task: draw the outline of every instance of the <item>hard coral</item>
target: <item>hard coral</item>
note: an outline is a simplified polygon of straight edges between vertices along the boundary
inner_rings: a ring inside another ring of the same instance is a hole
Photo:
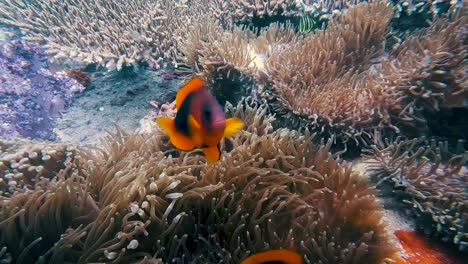
[[[53,55],[55,60],[65,60],[70,59],[82,63],[106,66],[109,70],[120,69],[125,66],[130,66],[140,63],[146,63],[155,69],[168,64],[167,58],[174,52],[173,46],[178,36],[182,38],[185,31],[186,23],[191,23],[185,18],[188,8],[177,6],[177,2],[168,0],[160,1],[143,0],[123,1],[101,1],[85,2],[77,0],[57,1],[47,1],[41,0],[33,1],[15,0],[13,1],[1,1],[0,6],[0,22],[21,28],[24,35],[24,39],[37,41],[43,44],[48,53]]]
[[[445,144],[433,141],[429,142],[419,139],[414,140],[389,142],[376,141],[378,144],[367,150],[366,159],[373,178],[378,181],[379,187],[384,190],[388,188],[394,193],[398,194],[397,199],[412,211],[412,215],[417,216],[421,227],[427,233],[433,233],[441,237],[443,241],[450,241],[458,246],[461,251],[468,251],[468,229],[467,225],[468,215],[466,184],[468,180],[468,170],[467,165],[468,153],[460,148],[452,155]]]
[[[37,45],[27,43],[20,41],[13,41],[10,43],[6,43],[0,47],[0,70],[1,74],[0,79],[0,110],[0,136],[9,137],[19,136],[46,139],[53,138],[52,127],[54,120],[62,109],[71,103],[74,94],[83,91],[84,87],[63,72],[53,72],[48,69],[49,64],[42,48]]]
[[[329,153],[330,144],[318,145],[312,143],[313,135],[285,129],[273,131],[271,123],[274,117],[266,115],[266,106],[241,105],[236,108],[228,107],[228,112],[243,119],[248,126],[230,141],[225,140],[222,145],[223,153],[220,161],[209,166],[196,151],[188,153],[177,151],[167,144],[167,136],[157,129],[152,135],[130,135],[119,129],[117,133],[106,138],[101,149],[80,152],[81,161],[68,178],[58,179],[54,186],[73,183],[67,199],[53,186],[49,191],[66,204],[71,221],[63,222],[61,227],[69,227],[59,238],[59,233],[63,231],[55,226],[47,226],[50,240],[58,241],[48,249],[35,247],[36,241],[28,239],[22,247],[7,247],[14,258],[24,260],[25,256],[58,262],[137,262],[166,263],[173,262],[188,263],[238,263],[250,254],[268,249],[281,247],[295,249],[303,255],[306,263],[366,261],[376,263],[387,261],[395,252],[382,220],[382,209],[374,197],[375,191],[364,178],[352,172],[350,166]],[[21,212],[16,215],[12,212],[0,214],[0,230],[3,235],[1,245],[15,245],[16,241],[30,235],[23,233],[12,233],[9,237],[6,227],[19,223],[23,216],[34,214],[36,202],[23,197],[23,203],[13,203]],[[34,215],[37,224],[54,215],[55,199],[42,209],[44,213]],[[3,212],[10,212],[13,205],[7,199],[0,207]],[[32,234],[41,236],[42,232]]]

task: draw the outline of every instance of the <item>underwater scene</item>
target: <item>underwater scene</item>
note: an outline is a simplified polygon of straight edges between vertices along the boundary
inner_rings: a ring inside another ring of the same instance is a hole
[[[0,0],[0,263],[117,263],[332,264],[336,263],[455,264],[468,263],[468,1],[462,0],[41,0]]]

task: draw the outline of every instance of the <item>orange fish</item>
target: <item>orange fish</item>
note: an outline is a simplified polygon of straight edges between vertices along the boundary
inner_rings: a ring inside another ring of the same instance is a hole
[[[460,264],[464,263],[458,255],[456,251],[449,253],[446,248],[444,249],[441,243],[431,242],[423,235],[414,231],[406,230],[396,230],[394,233],[399,240],[404,250],[405,255],[396,260],[396,264]]]
[[[296,252],[291,250],[285,249],[273,249],[275,250],[270,250],[255,254],[243,260],[240,264],[267,264],[265,263],[272,264],[303,264],[302,257]]]
[[[195,77],[182,87],[181,87],[176,96],[176,106],[177,112],[175,118],[157,118],[156,123],[170,136],[170,141],[177,149],[185,151],[193,150],[195,148],[202,148],[204,154],[208,162],[216,162],[220,157],[219,143],[222,138],[231,136],[239,131],[243,128],[244,124],[240,119],[234,118],[226,119],[223,109],[216,99],[205,86],[201,78]]]

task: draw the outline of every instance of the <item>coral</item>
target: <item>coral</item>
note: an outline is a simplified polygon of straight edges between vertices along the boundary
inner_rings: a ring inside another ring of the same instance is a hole
[[[236,25],[245,25],[252,28],[258,28],[266,27],[274,23],[285,23],[288,21],[298,25],[301,18],[306,17],[310,18],[316,21],[326,21],[341,10],[364,1],[362,0],[339,0],[335,1],[321,0],[274,0],[270,1],[254,0],[234,0],[230,1],[214,0],[194,0],[192,5],[202,4],[208,7],[215,18],[222,24],[224,28],[230,29]]]
[[[373,263],[389,261],[396,251],[382,221],[382,209],[375,198],[375,191],[365,178],[351,171],[351,167],[330,153],[330,143],[319,145],[312,143],[313,135],[306,131],[302,134],[288,129],[273,130],[274,117],[266,115],[266,106],[242,104],[235,108],[229,106],[226,113],[242,118],[247,125],[244,131],[222,143],[223,156],[216,164],[207,164],[198,151],[181,152],[172,148],[163,132],[158,129],[149,135],[129,134],[120,129],[103,140],[102,148],[90,150],[80,150],[80,160],[67,178],[57,174],[59,179],[50,182],[51,187],[37,187],[30,199],[47,202],[40,206],[41,214],[34,214],[40,204],[21,195],[1,203],[0,225],[1,246],[7,245],[13,259],[35,261],[40,255],[42,261],[83,263],[91,262],[208,263],[238,263],[250,254],[278,247],[294,249],[304,256],[306,263],[367,261]],[[51,217],[55,225],[42,226],[43,221]],[[16,224],[20,230],[10,233],[6,230]],[[56,241],[54,245],[43,243],[38,236],[47,241]],[[63,222],[53,216],[68,215]],[[26,216],[35,222],[21,222]],[[68,193],[61,192],[64,188],[71,188]],[[41,198],[45,189],[49,195]],[[62,205],[68,205],[67,209],[60,209]],[[18,246],[18,241],[26,241]]]
[[[46,139],[53,138],[52,128],[53,122],[63,108],[70,104],[74,94],[83,91],[84,87],[74,80],[67,76],[65,72],[54,72],[48,69],[49,65],[43,51],[39,46],[19,41],[12,41],[0,46],[0,94],[3,94],[0,98],[0,135],[7,137],[19,136]]]
[[[185,18],[189,9],[178,5],[177,1],[165,0],[161,1],[141,0],[108,2],[104,0],[94,1],[89,3],[77,0],[58,1],[40,0],[33,1],[13,0],[0,3],[0,22],[21,28],[24,39],[37,41],[43,44],[48,54],[53,55],[54,60],[66,60],[71,59],[77,62],[105,66],[111,70],[143,63],[155,68],[168,65],[167,59],[174,50],[174,43],[185,34],[185,29],[190,20]]]
[[[224,25],[231,26],[240,24],[251,25],[257,27],[261,27],[268,26],[270,23],[279,21],[284,22],[288,19],[303,16],[299,9],[300,7],[296,1],[292,0],[275,0],[271,1],[251,0],[245,0],[223,1],[227,3],[222,4],[220,0],[211,0],[211,7],[212,5],[215,13],[222,14],[226,14],[226,10],[228,10],[227,15],[228,18],[220,18]]]
[[[410,210],[412,215],[417,217],[421,227],[427,233],[434,233],[444,241],[450,241],[459,247],[463,251],[468,251],[468,229],[467,224],[468,216],[466,184],[468,177],[467,163],[468,159],[468,152],[464,151],[460,143],[459,149],[454,151],[449,150],[447,144],[419,139],[401,141],[397,139],[393,142],[376,140],[376,145],[366,151],[365,162],[369,164],[369,170],[373,178],[377,181],[381,190],[397,194],[397,199]]]

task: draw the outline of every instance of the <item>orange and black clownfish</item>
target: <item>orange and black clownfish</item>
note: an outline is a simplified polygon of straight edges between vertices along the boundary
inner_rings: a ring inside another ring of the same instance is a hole
[[[176,106],[177,112],[175,118],[157,118],[156,123],[170,136],[170,141],[177,149],[185,151],[193,150],[195,148],[202,148],[204,154],[208,162],[216,162],[220,157],[219,143],[222,138],[231,136],[242,129],[244,124],[240,119],[234,118],[226,119],[224,111],[216,99],[205,86],[201,78],[195,77],[182,87],[181,87],[176,96]]]
[[[273,249],[275,250],[270,250],[258,253],[251,256],[243,260],[240,264],[302,264],[302,257],[296,252],[291,250],[285,249]]]

